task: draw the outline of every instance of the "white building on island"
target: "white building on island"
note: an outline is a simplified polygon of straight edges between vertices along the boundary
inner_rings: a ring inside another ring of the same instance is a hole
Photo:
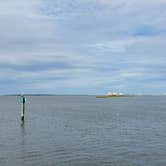
[[[110,96],[122,96],[124,94],[122,93],[113,92],[109,92],[105,95]]]

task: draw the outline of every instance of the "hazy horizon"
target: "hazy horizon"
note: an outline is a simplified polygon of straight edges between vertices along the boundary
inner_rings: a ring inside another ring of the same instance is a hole
[[[18,96],[22,95],[29,96],[92,96],[103,95],[107,95],[106,93],[102,94],[64,94],[66,93],[62,94],[50,93],[26,93],[18,94],[20,93],[13,94],[7,93],[9,94],[0,94],[0,96]],[[131,95],[136,96],[166,96],[166,94],[124,94],[126,95],[133,96]]]

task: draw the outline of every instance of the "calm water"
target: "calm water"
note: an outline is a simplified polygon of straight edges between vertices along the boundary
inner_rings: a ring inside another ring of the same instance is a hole
[[[27,97],[26,115],[24,124],[21,124],[20,119],[20,104],[19,97],[6,96],[4,97],[0,97],[0,166],[52,166],[56,165],[61,166],[106,166],[166,166],[166,97],[159,96],[153,97],[148,96],[140,97],[101,99],[96,99],[95,96],[74,96],[34,97]]]

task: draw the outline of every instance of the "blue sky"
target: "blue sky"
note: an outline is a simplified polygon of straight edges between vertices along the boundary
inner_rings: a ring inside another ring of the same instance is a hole
[[[64,94],[104,94],[109,91],[133,94],[166,94],[166,0],[98,0],[40,0],[6,0],[1,2],[0,22],[0,94],[27,93],[41,93]]]

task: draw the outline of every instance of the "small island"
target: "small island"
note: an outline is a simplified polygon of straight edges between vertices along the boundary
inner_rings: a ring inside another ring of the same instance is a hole
[[[120,97],[125,97],[130,95],[126,95],[122,93],[113,92],[109,92],[105,95],[97,95],[96,98],[107,98]]]

